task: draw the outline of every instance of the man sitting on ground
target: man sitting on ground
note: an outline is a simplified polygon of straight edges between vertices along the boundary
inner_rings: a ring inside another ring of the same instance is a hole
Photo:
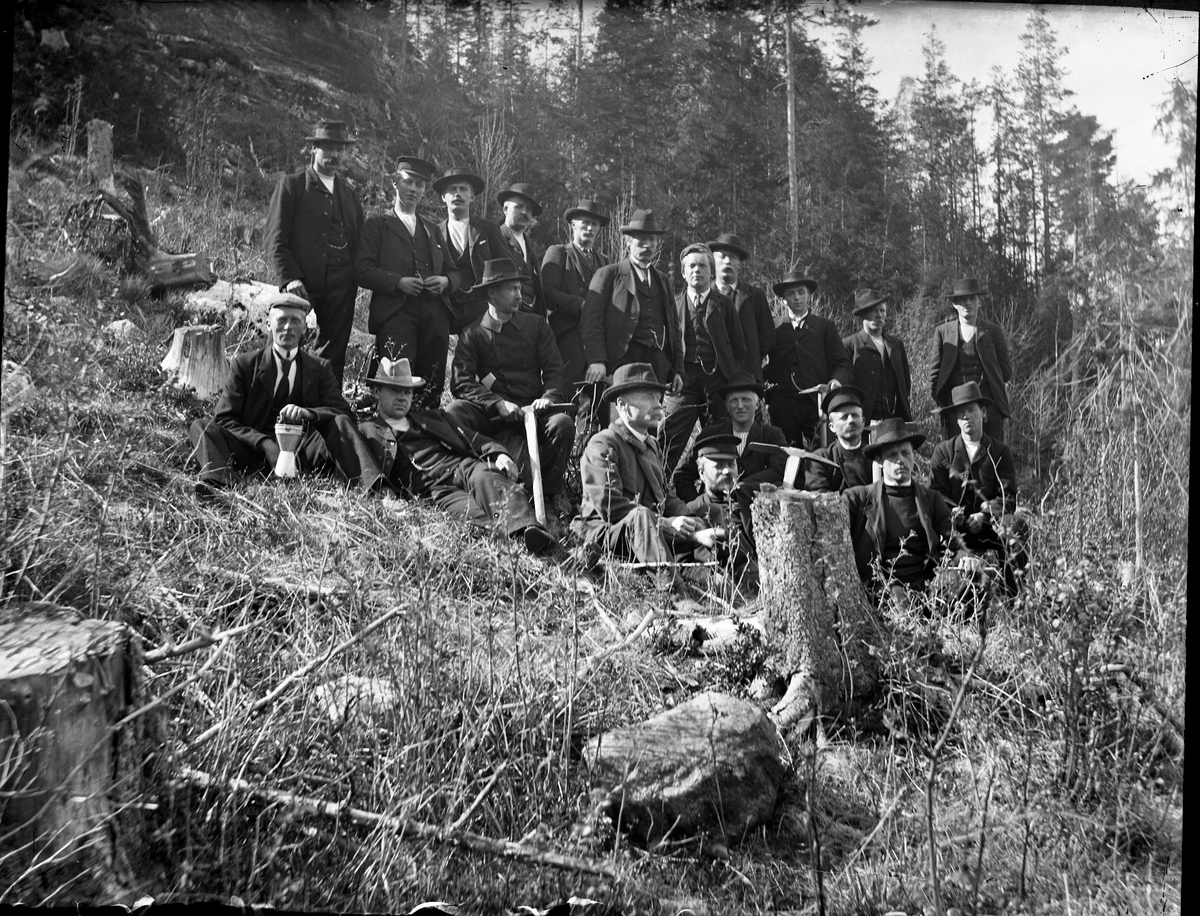
[[[694,554],[697,560],[715,559],[721,568],[730,570],[738,582],[743,581],[748,573],[757,581],[757,570],[749,525],[749,512],[744,512],[738,501],[738,448],[742,441],[736,435],[717,433],[699,439],[694,445],[695,463],[701,488],[700,494],[686,504],[689,513],[703,520],[713,532],[714,548],[697,547]]]
[[[833,390],[826,395],[822,411],[827,415],[829,427],[836,437],[836,442],[815,451],[817,455],[827,458],[836,463],[837,467],[814,461],[806,462],[805,488],[811,491],[842,492],[850,487],[868,485],[873,482],[872,461],[868,460],[863,449],[863,405],[862,392],[856,387],[847,385]]]

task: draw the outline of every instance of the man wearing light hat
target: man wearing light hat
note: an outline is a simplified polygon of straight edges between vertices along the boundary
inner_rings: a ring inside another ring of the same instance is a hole
[[[455,517],[522,541],[533,554],[544,554],[556,546],[553,537],[538,522],[523,488],[517,482],[517,465],[499,443],[461,427],[441,410],[412,411],[413,395],[427,380],[413,376],[407,359],[391,360],[384,357],[369,382],[377,396],[377,416],[358,425],[372,457],[373,487],[382,481],[397,494],[409,498],[428,498]]]
[[[595,200],[583,199],[576,206],[565,211],[563,218],[571,230],[571,242],[565,245],[552,245],[546,250],[541,267],[541,280],[548,318],[562,355],[568,384],[583,381],[587,369],[580,327],[582,308],[589,285],[596,271],[607,263],[594,248],[599,230],[611,222]]]
[[[543,208],[533,195],[532,186],[525,183],[516,183],[497,194],[497,200],[502,206],[505,218],[499,230],[508,247],[507,256],[516,266],[522,277],[521,309],[543,315],[547,312],[542,297],[540,271],[543,253],[527,232],[535,223]],[[506,253],[500,252],[495,257],[504,257]]]
[[[911,378],[908,357],[902,340],[884,331],[887,318],[888,297],[877,290],[868,288],[856,290],[853,314],[862,320],[862,330],[844,338],[843,342],[853,363],[853,385],[862,391],[862,422],[865,427],[874,421],[894,417],[912,421],[910,404]]]
[[[265,258],[281,290],[305,298],[312,304],[318,326],[314,354],[329,360],[340,385],[343,377],[346,351],[352,327],[358,285],[355,277],[354,252],[364,224],[363,208],[355,192],[341,174],[341,157],[353,142],[343,121],[321,121],[307,139],[312,149],[312,161],[305,169],[281,178],[273,194],[266,219],[264,236]]]
[[[460,278],[441,225],[415,212],[437,171],[431,163],[414,156],[401,157],[390,180],[395,193],[394,207],[388,213],[374,215],[366,220],[355,257],[360,285],[372,291],[367,331],[376,335],[376,358],[408,358],[428,381],[421,402],[436,408],[444,386],[450,329],[455,317],[450,296],[459,289]]]
[[[828,419],[829,427],[836,439],[828,446],[816,450],[815,454],[833,461],[837,468],[816,461],[807,461],[805,469],[805,489],[820,492],[841,492],[850,487],[872,484],[873,480],[872,462],[866,457],[863,447],[863,393],[857,387],[848,385],[829,391],[824,400],[822,410]]]
[[[481,317],[488,310],[485,291],[471,292],[483,274],[484,266],[488,260],[507,256],[507,244],[496,222],[471,213],[471,206],[476,197],[482,195],[485,186],[484,179],[465,168],[455,167],[446,170],[432,185],[434,193],[440,195],[447,211],[447,219],[440,224],[460,279],[460,287],[450,296],[455,315],[450,331],[457,333]]]
[[[301,297],[281,292],[268,310],[268,321],[272,341],[269,346],[235,356],[212,420],[195,420],[188,431],[195,459],[201,468],[196,493],[206,497],[232,483],[231,469],[272,471],[280,455],[275,429],[276,423],[305,424],[306,433],[296,454],[300,470],[319,469],[333,464],[351,482],[360,482],[360,461],[364,457],[349,407],[329,361],[300,350],[310,303]]]
[[[742,280],[741,271],[744,264],[749,258],[749,252],[734,233],[721,233],[716,240],[707,243],[713,254],[716,266],[715,283],[718,291],[731,300],[738,315],[745,344],[745,354],[742,360],[742,366],[760,382],[763,378],[762,361],[771,350],[775,339],[775,322],[765,291]]]

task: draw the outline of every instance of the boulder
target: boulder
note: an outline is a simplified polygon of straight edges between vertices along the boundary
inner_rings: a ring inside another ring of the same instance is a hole
[[[106,326],[105,332],[114,339],[127,342],[144,341],[146,336],[131,319],[117,319]]]
[[[276,285],[252,281],[231,281],[219,280],[208,289],[192,292],[185,298],[184,311],[193,323],[206,323],[221,320],[226,322],[227,328],[241,323],[267,333],[267,315],[273,303],[287,297]],[[314,315],[310,312],[310,321]]]
[[[315,692],[314,697],[333,724],[339,724],[348,716],[356,714],[374,720],[395,712],[400,703],[400,698],[391,681],[376,677],[346,675],[321,685]]]
[[[787,768],[788,751],[775,726],[761,708],[743,699],[709,691],[641,723],[608,732],[590,740],[584,750],[585,759],[595,778],[608,787],[607,813],[620,828],[643,840],[655,841],[669,835],[672,839],[706,832],[733,842],[770,817]]]

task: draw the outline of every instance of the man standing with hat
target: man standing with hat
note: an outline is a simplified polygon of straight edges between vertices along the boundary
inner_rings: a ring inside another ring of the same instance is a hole
[[[888,298],[876,289],[856,290],[853,314],[862,320],[862,329],[842,340],[853,363],[853,385],[862,391],[862,425],[891,417],[898,417],[906,421],[912,421],[910,404],[911,378],[908,357],[902,340],[884,332],[887,316]]]
[[[607,262],[593,249],[599,230],[611,222],[595,200],[583,199],[576,206],[565,211],[563,218],[570,228],[572,241],[566,245],[552,245],[546,250],[541,267],[541,284],[549,321],[555,335],[564,363],[567,382],[572,383],[582,382],[587,368],[580,327],[583,303],[592,277]]]
[[[461,282],[444,234],[439,224],[415,212],[436,172],[433,164],[413,156],[401,157],[390,180],[396,197],[391,211],[367,218],[356,254],[359,283],[372,292],[367,330],[376,335],[376,358],[408,358],[429,381],[422,402],[436,408],[444,386],[450,328],[455,315],[450,298]]]
[[[866,457],[863,447],[863,393],[857,387],[846,385],[831,391],[826,395],[822,408],[836,440],[829,446],[816,450],[815,454],[835,462],[836,468],[815,460],[806,463],[805,488],[810,491],[841,492],[850,487],[872,484],[873,480],[872,462]]]
[[[770,386],[767,397],[772,421],[781,428],[790,444],[803,448],[815,436],[819,422],[818,399],[830,390],[852,382],[853,366],[833,322],[812,312],[812,298],[818,288],[817,282],[794,269],[773,286],[774,293],[785,300],[789,314],[777,325],[775,342],[770,352],[765,377]]]
[[[713,539],[702,534],[706,523],[690,514],[686,504],[676,496],[666,480],[654,430],[663,418],[662,395],[668,388],[658,381],[651,365],[643,362],[619,366],[613,373],[613,384],[602,393],[601,401],[614,404],[614,414],[608,427],[591,438],[581,459],[582,500],[581,515],[572,522],[571,529],[587,543],[608,553],[652,564],[671,563],[677,553],[694,549],[699,533],[713,547]]]
[[[520,311],[522,276],[507,258],[489,260],[475,289],[486,293],[489,303],[487,313],[459,335],[451,368],[451,390],[456,399],[446,409],[447,414],[463,427],[494,437],[507,426],[521,428],[524,420],[523,408],[532,407],[537,415],[539,450],[544,470],[543,487],[548,505],[559,491],[574,437],[574,423],[567,414],[546,412],[554,403],[566,401],[563,366],[550,325],[543,316]]]
[[[584,381],[600,382],[619,367],[633,363],[649,363],[656,377],[668,380],[667,389],[677,393],[683,386],[683,354],[678,317],[673,303],[669,281],[653,264],[666,229],[660,228],[652,210],[636,210],[628,223],[619,228],[626,240],[627,256],[615,264],[600,268],[593,277],[584,302],[581,323],[584,350],[588,365]]]
[[[497,194],[497,200],[502,206],[506,218],[500,228],[501,234],[508,246],[507,255],[522,276],[522,288],[521,309],[545,316],[546,310],[541,291],[540,266],[542,259],[542,251],[527,233],[544,209],[533,196],[531,184],[516,183]],[[505,256],[501,252],[497,257]]]
[[[486,261],[507,256],[507,243],[500,232],[500,227],[491,220],[470,214],[471,206],[475,198],[484,192],[484,179],[465,168],[449,168],[432,185],[434,192],[440,196],[447,210],[447,218],[440,225],[460,280],[459,286],[450,297],[454,312],[451,331],[457,333],[481,317],[487,311],[487,298],[483,291],[471,292],[482,275]]]
[[[307,140],[312,146],[312,161],[305,169],[281,178],[270,201],[264,234],[265,258],[281,290],[302,297],[312,304],[317,324],[317,338],[313,353],[329,360],[339,385],[343,378],[346,352],[352,327],[357,289],[353,256],[365,220],[360,200],[340,172],[341,157],[353,142],[343,121],[320,121]]]
[[[716,240],[707,243],[715,258],[715,281],[718,291],[732,301],[740,322],[745,346],[745,354],[742,361],[743,368],[761,382],[763,376],[762,360],[770,351],[775,341],[775,321],[764,290],[740,280],[740,271],[750,254],[737,236],[731,233],[721,233]]]
[[[306,425],[307,429],[296,454],[300,470],[319,469],[332,464],[350,481],[368,486],[371,481],[361,481],[361,460],[365,458],[349,407],[329,361],[300,350],[310,303],[299,296],[283,293],[273,302],[268,313],[271,345],[236,356],[211,420],[196,419],[188,430],[194,457],[201,469],[195,492],[202,497],[231,484],[231,469],[237,467],[269,473],[276,465],[280,453],[275,427],[277,423]]]
[[[425,384],[425,379],[413,376],[407,359],[392,360],[383,357],[369,383],[377,396],[377,416],[358,425],[371,454],[372,486],[381,481],[399,495],[409,498],[427,497],[455,517],[520,540],[534,554],[544,554],[556,546],[553,537],[537,521],[523,488],[516,482],[517,466],[500,444],[460,427],[441,410],[412,411],[413,393]]]
[[[980,287],[977,278],[956,279],[948,296],[957,312],[956,318],[938,325],[934,330],[931,384],[933,400],[942,407],[950,406],[950,391],[968,382],[976,382],[983,395],[992,401],[993,409],[988,411],[984,432],[997,441],[1003,441],[1003,422],[1011,413],[1005,384],[1011,379],[1012,369],[1004,331],[997,324],[978,318],[986,290]],[[944,439],[956,435],[951,413],[943,412]]]

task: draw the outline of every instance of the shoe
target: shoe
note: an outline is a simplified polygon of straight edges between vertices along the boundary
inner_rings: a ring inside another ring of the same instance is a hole
[[[538,525],[530,525],[521,532],[525,547],[534,555],[543,555],[550,552],[557,546],[557,542],[546,529]]]
[[[203,477],[196,480],[193,486],[193,491],[198,500],[209,501],[218,498],[222,491],[228,487],[228,481],[223,478],[215,477]]]

